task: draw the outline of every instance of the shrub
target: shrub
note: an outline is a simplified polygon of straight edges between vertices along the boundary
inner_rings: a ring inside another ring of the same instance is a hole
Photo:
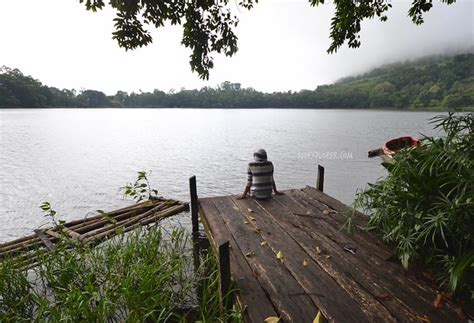
[[[88,247],[70,249],[68,245],[58,244],[55,250],[42,255],[36,267],[29,269],[21,269],[21,263],[14,259],[3,259],[0,265],[0,321],[46,321],[125,322],[185,322],[190,318],[207,322],[242,321],[237,310],[226,312],[222,311],[219,295],[217,261],[211,251],[205,251],[201,254],[199,262],[193,266],[193,259],[188,234],[182,229],[167,232],[155,226],[135,230],[128,234],[122,234],[94,248]]]
[[[384,240],[394,245],[397,256],[405,268],[415,264],[435,273],[441,287],[457,294],[462,294],[468,298],[474,298],[474,114],[450,114],[446,116],[437,116],[430,121],[445,134],[440,138],[423,138],[421,147],[402,150],[394,157],[393,162],[383,164],[388,170],[387,177],[379,180],[357,195],[353,207],[364,209],[371,217],[368,223],[368,228],[381,234]]]

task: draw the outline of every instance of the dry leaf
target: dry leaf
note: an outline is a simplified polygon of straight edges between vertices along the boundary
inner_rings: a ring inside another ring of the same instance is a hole
[[[279,259],[282,263],[284,259],[284,256],[282,252],[283,251],[279,251],[276,256],[278,260]]]
[[[266,241],[262,241],[261,244],[261,246],[267,245],[269,243]]]
[[[331,255],[326,255],[325,257],[326,259],[330,259],[331,257]]]
[[[251,228],[251,231],[256,232],[254,233],[258,233],[262,231],[258,228]]]
[[[247,257],[250,257],[255,256],[255,252],[251,251],[252,252],[248,252],[244,255]]]
[[[276,323],[280,321],[280,318],[273,316],[269,317],[267,317],[264,321],[264,322],[271,323]]]
[[[240,210],[237,206],[233,206],[233,209],[237,211],[241,211]]]
[[[305,268],[308,264],[306,260],[303,261],[303,265]]]
[[[253,213],[253,210],[250,208],[248,208],[248,212],[251,213]]]
[[[244,220],[245,225],[246,224],[247,224],[251,223],[247,220]]]
[[[442,293],[437,293],[437,295],[433,303],[433,306],[438,309],[442,307],[443,305],[442,300],[443,302],[443,297]]]
[[[325,318],[321,312],[319,310],[314,320],[313,319],[313,323],[323,323],[325,322]]]
[[[319,246],[316,246],[316,250],[317,254],[321,254],[321,250]]]
[[[417,316],[418,319],[422,322],[430,323],[430,319],[425,315],[421,315],[423,316]]]

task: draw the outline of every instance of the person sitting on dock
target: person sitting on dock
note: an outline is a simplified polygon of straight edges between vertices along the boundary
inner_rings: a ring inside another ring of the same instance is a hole
[[[257,199],[266,199],[271,197],[272,189],[276,195],[283,195],[283,193],[278,191],[273,177],[274,168],[272,162],[267,160],[267,152],[263,149],[259,149],[254,154],[254,162],[250,162],[248,166],[248,175],[247,184],[243,193],[237,199],[245,199],[248,193]]]

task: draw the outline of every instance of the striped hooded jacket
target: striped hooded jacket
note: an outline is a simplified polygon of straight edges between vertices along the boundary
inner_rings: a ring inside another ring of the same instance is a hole
[[[266,161],[257,161],[249,163],[247,173],[248,173],[247,186],[250,186],[250,195],[260,199],[268,198],[272,195],[273,181],[273,176],[274,168],[272,162],[264,160]]]

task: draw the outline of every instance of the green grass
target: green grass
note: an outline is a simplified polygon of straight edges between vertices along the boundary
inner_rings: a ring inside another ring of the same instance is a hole
[[[193,263],[192,244],[187,233],[183,229],[167,232],[155,226],[136,230],[128,234],[123,234],[95,248],[86,247],[70,249],[65,245],[59,245],[55,251],[44,254],[41,258],[38,266],[28,270],[18,268],[22,265],[12,259],[3,259],[0,268],[0,321],[20,322],[25,321],[75,321],[113,322],[117,321],[184,322],[192,319],[205,322],[228,321],[241,321],[239,312],[234,309],[228,312],[222,309],[218,295],[219,286],[216,260],[210,251],[203,251],[200,256],[199,266]]]

